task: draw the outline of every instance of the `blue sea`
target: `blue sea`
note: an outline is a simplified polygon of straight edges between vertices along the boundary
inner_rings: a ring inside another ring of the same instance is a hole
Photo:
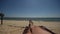
[[[60,18],[25,18],[19,17],[21,18],[9,17],[4,17],[3,21],[4,20],[30,20],[41,21],[60,21]],[[0,19],[1,19],[1,18],[0,17]]]

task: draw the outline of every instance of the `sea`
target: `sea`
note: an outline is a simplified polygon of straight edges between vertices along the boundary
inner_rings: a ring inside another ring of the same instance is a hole
[[[31,18],[19,17],[21,18],[13,17],[4,17],[3,20],[30,20],[41,21],[60,21],[60,18]],[[0,19],[1,21],[1,17]]]

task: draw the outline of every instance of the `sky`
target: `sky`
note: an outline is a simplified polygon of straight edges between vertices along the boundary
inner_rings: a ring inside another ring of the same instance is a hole
[[[4,13],[5,15],[5,17],[60,17],[60,0],[0,0],[0,12]]]

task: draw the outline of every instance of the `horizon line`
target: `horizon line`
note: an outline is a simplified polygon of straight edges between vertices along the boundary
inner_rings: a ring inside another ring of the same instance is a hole
[[[60,17],[7,17],[10,18],[60,18]],[[6,17],[5,17],[3,18],[8,18]]]

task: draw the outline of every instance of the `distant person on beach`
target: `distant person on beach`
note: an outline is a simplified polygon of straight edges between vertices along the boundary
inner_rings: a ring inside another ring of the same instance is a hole
[[[29,27],[33,25],[33,24],[32,20],[29,20]]]
[[[50,32],[48,32],[48,31],[44,30],[44,27],[41,26],[41,27],[33,25],[33,22],[31,20],[29,20],[29,26],[25,28],[24,32],[23,32],[23,34],[54,34],[54,33],[50,33]],[[42,28],[41,27],[42,27]]]

